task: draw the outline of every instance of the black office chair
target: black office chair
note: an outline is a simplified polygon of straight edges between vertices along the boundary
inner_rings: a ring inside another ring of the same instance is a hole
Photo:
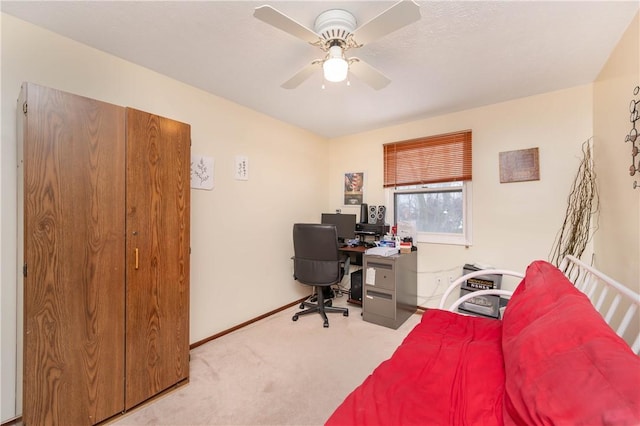
[[[300,283],[315,287],[316,296],[316,302],[306,301],[301,304],[301,308],[308,307],[305,310],[298,312],[292,317],[292,321],[297,321],[299,316],[316,312],[320,314],[324,320],[323,327],[330,326],[325,312],[343,313],[343,316],[348,316],[348,308],[333,307],[330,299],[326,300],[324,289],[330,289],[331,286],[340,282],[349,266],[348,256],[342,256],[338,249],[337,231],[335,225],[325,224],[294,224],[293,231],[294,255],[294,278]]]

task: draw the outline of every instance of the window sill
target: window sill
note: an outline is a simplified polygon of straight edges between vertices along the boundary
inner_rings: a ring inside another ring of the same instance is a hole
[[[449,245],[457,245],[464,246],[468,247],[472,245],[471,241],[464,238],[464,236],[451,235],[447,234],[421,234],[419,233],[416,239],[416,243],[442,244]]]

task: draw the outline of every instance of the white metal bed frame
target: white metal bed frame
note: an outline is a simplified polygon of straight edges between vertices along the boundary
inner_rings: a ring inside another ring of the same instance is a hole
[[[562,261],[559,268],[577,288],[588,296],[595,308],[620,337],[624,338],[630,345],[634,353],[640,354],[640,295],[594,268],[586,264],[573,256],[567,255]],[[458,290],[463,282],[470,278],[485,275],[493,275],[512,276],[518,278],[524,278],[523,273],[502,269],[485,269],[466,274],[453,281],[441,298],[439,308],[444,309],[448,299],[452,292]],[[490,289],[471,292],[457,299],[446,309],[453,312],[463,303],[477,296],[488,295],[497,295],[509,298],[514,291],[498,289]],[[618,324],[614,329],[614,322]],[[633,324],[632,329],[628,327]]]

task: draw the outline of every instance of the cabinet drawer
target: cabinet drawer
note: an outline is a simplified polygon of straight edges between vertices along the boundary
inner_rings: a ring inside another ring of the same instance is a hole
[[[396,301],[393,293],[384,292],[366,285],[363,300],[363,307],[364,315],[371,314],[377,315],[393,319],[395,316]]]
[[[387,262],[375,260],[367,260],[365,268],[365,280],[366,284],[382,289],[395,290],[395,280],[393,262]]]

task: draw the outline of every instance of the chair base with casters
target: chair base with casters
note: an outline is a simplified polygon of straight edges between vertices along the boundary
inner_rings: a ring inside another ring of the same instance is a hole
[[[300,309],[304,309],[307,307],[312,307],[316,305],[317,300],[316,287],[314,287],[312,294],[304,301],[300,305]],[[325,305],[329,304],[331,307],[332,300],[336,293],[330,286],[323,286],[322,289],[324,293],[324,301]]]
[[[298,223],[293,226],[294,260],[294,279],[303,284],[315,288],[315,304],[313,296],[301,304],[301,309],[308,308],[296,313],[291,319],[296,322],[299,316],[317,312],[322,316],[325,328],[329,326],[326,312],[338,312],[348,317],[348,309],[333,307],[330,294],[331,286],[340,283],[349,268],[349,257],[339,252],[336,226],[332,224],[302,224]]]
[[[293,315],[292,320],[297,322],[299,316],[314,313],[319,313],[323,319],[323,327],[328,328],[329,324],[326,313],[342,313],[345,317],[349,315],[348,308],[337,307],[333,307],[331,299],[325,300],[324,295],[323,288],[318,286],[316,293],[316,304],[309,301],[305,301],[301,303],[300,308],[308,307],[308,308]]]

